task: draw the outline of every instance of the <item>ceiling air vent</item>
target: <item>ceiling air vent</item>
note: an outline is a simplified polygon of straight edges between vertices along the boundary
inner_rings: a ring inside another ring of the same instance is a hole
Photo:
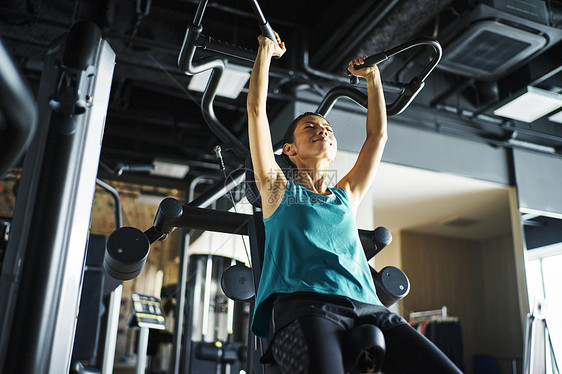
[[[562,30],[550,26],[532,19],[525,18],[484,4],[480,4],[470,11],[466,16],[444,28],[440,35],[439,40],[443,46],[443,57],[437,68],[453,73],[485,80],[497,79],[520,66],[526,61],[539,55],[562,39]]]
[[[474,24],[449,46],[441,62],[442,67],[464,75],[482,78],[491,78],[496,77],[523,60],[545,47],[548,41],[546,37],[539,33],[535,33],[504,24],[498,21],[484,20]]]

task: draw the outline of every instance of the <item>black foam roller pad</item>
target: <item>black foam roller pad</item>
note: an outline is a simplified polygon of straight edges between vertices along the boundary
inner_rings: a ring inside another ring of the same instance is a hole
[[[150,243],[144,232],[133,227],[122,227],[111,234],[108,239],[103,264],[104,271],[110,276],[116,279],[123,280],[130,280],[139,275],[143,268],[147,259],[150,247]]]
[[[402,298],[408,294],[410,285],[408,279],[402,270],[392,266],[387,266],[380,271],[381,282],[384,284],[386,290],[399,299]]]
[[[236,301],[248,301],[255,296],[255,289],[253,281],[253,277],[251,269],[242,264],[236,264],[225,270],[221,278],[221,287],[226,296]]]
[[[404,297],[408,294],[410,287],[409,280],[403,271],[393,266],[388,266],[383,268],[379,273],[370,267],[376,289],[377,295],[384,306],[388,307]]]

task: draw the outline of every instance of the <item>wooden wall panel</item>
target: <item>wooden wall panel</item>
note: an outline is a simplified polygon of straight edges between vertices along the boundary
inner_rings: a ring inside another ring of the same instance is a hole
[[[503,372],[509,373],[510,360],[516,359],[520,365],[523,348],[523,333],[521,328],[515,264],[513,253],[513,242],[509,234],[483,241],[477,241],[423,234],[404,230],[401,234],[402,268],[410,279],[412,285],[410,293],[402,302],[404,314],[407,318],[409,312],[437,309],[443,306],[448,306],[449,315],[459,317],[463,336],[465,373],[473,373],[472,362],[474,354],[488,354],[498,359]]]
[[[472,372],[472,358],[474,353],[478,351],[479,343],[482,339],[484,327],[481,322],[481,315],[485,302],[482,292],[484,282],[481,267],[481,258],[480,243],[476,241],[430,235],[406,231],[401,234],[402,254],[402,269],[409,277],[411,284],[410,294],[403,300],[403,307],[407,318],[410,311],[420,311],[438,309],[446,305],[450,316],[455,316],[459,318],[463,337],[464,369],[467,373]]]
[[[519,362],[522,358],[524,333],[520,318],[520,304],[518,300],[518,295],[515,260],[513,255],[511,235],[505,235],[482,242],[482,268],[485,282],[484,293],[485,304],[484,308],[485,312],[482,317],[486,326],[485,336],[482,345],[487,352],[500,359],[503,365],[510,364],[510,360],[516,358]]]

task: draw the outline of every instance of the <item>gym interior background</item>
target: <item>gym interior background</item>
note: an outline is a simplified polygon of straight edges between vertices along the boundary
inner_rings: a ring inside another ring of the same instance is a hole
[[[268,108],[274,140],[279,140],[287,122],[302,111],[313,110],[332,87],[348,82],[344,67],[354,55],[373,55],[419,37],[436,38],[444,48],[442,60],[425,82],[425,87],[404,112],[389,118],[389,139],[375,184],[357,214],[360,228],[388,227],[394,240],[375,260],[376,269],[389,265],[400,267],[410,278],[411,292],[393,308],[408,319],[413,312],[447,309],[446,319],[458,320],[462,333],[462,360],[464,372],[475,374],[485,358],[491,358],[500,373],[522,373],[528,312],[546,314],[555,353],[562,358],[562,323],[559,317],[562,311],[559,268],[562,256],[562,10],[561,0],[457,0],[305,1],[287,0],[260,4],[269,22],[287,44],[288,53],[273,63]],[[141,0],[67,1],[29,0],[0,2],[0,38],[37,98],[49,46],[81,19],[96,23],[115,56],[97,177],[119,191],[124,224],[144,231],[151,226],[160,200],[170,196],[187,203],[245,164],[207,125],[200,106],[208,74],[187,75],[178,68],[178,57],[186,31],[201,2],[194,0]],[[218,41],[245,48],[249,57],[256,48],[259,28],[248,1],[210,1],[201,25],[210,45],[198,49],[197,58],[220,55],[228,63],[213,105],[215,117],[243,144],[247,144],[245,103],[251,58],[216,53],[212,45]],[[156,297],[162,301],[167,331],[173,331],[173,286],[177,283],[183,230],[176,230],[165,240],[154,243],[141,275],[123,283],[114,372],[132,372],[135,364],[136,330],[127,326],[133,309],[132,292]],[[334,179],[345,174],[362,143],[365,110],[351,101],[340,100],[328,116],[338,138],[340,151],[334,165]],[[190,231],[188,255],[194,260],[202,256],[248,262],[243,236]],[[384,82],[407,82],[429,60],[425,50],[414,48],[379,64]],[[4,235],[0,255],[5,256],[23,161],[4,175],[0,185],[0,216]],[[91,212],[90,233],[107,237],[116,229],[115,201],[106,189],[97,185]],[[229,302],[215,289],[214,299],[202,313],[191,338],[213,342],[226,332],[217,332],[220,316]],[[231,210],[234,200],[238,212],[252,212],[241,186],[214,203],[214,209]],[[151,372],[168,372],[171,350],[169,341],[161,342],[150,362]],[[221,145],[225,171],[213,147]],[[186,372],[202,372],[188,366]]]

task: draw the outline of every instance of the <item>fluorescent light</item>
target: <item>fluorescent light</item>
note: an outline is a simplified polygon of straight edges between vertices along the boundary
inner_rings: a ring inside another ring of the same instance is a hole
[[[562,96],[561,94],[529,86],[528,85],[525,93],[492,112],[496,115],[513,119],[529,123],[534,121],[544,116],[562,106]]]
[[[217,95],[233,99],[237,98],[249,79],[250,75],[249,69],[239,66],[230,64],[224,71],[219,82],[217,89]],[[212,70],[208,70],[194,75],[189,82],[188,89],[200,92],[204,92]]]
[[[140,193],[137,199],[137,203],[153,206],[159,206],[162,201],[166,198],[166,196],[150,194],[146,193]]]
[[[166,160],[157,159],[153,161],[154,170],[150,171],[151,175],[163,176],[172,178],[183,179],[187,174],[190,169],[188,165]]]
[[[560,123],[562,124],[562,111],[560,111],[549,117],[547,118],[551,121],[555,122]]]
[[[554,147],[546,146],[529,142],[515,139],[509,139],[507,143],[511,144],[525,148],[542,152],[555,154],[555,149]]]

